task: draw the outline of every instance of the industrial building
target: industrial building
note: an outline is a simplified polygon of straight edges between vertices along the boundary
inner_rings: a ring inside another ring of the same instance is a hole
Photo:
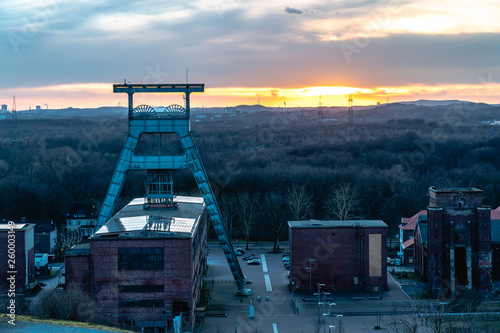
[[[399,252],[402,266],[414,266],[414,232],[418,221],[426,221],[427,217],[427,210],[422,210],[410,218],[401,218],[401,223],[399,226]]]
[[[2,247],[0,250],[0,277],[2,289],[7,290],[10,283],[7,278],[15,275],[16,294],[21,294],[32,288],[35,282],[35,252],[34,245],[35,225],[27,223],[10,223],[5,221],[0,226],[0,243]],[[12,238],[12,232],[16,236]],[[8,257],[14,253],[14,257]],[[13,249],[13,253],[8,249]]]
[[[484,293],[491,293],[492,283],[491,213],[490,206],[482,206],[483,191],[476,188],[443,188],[429,187],[429,206],[427,210],[427,219],[422,219],[417,222],[414,234],[415,255],[415,274],[428,283],[429,289],[434,297],[449,293],[453,296],[458,289],[475,289]]]
[[[308,292],[316,290],[318,284],[324,284],[324,289],[332,291],[358,290],[367,291],[376,291],[387,290],[387,263],[386,259],[387,249],[386,243],[388,226],[380,220],[330,221],[311,220],[307,221],[289,221],[290,273],[293,291]]]
[[[207,235],[207,216],[203,199],[199,197],[186,197],[178,196],[174,199],[175,209],[144,208],[144,198],[136,198],[116,214],[91,237],[88,245],[81,245],[68,252],[66,259],[66,278],[67,288],[77,287],[89,291],[101,320],[110,324],[128,327],[144,328],[145,331],[157,329],[161,332],[172,326],[173,318],[182,316],[183,324],[191,328],[195,321],[197,303],[200,297],[203,281],[203,276],[207,263],[206,243]]]
[[[183,325],[193,329],[196,315],[196,305],[200,297],[203,281],[202,276],[207,265],[206,252],[207,224],[208,215],[218,237],[236,283],[238,295],[249,295],[250,291],[243,286],[246,282],[224,226],[220,211],[190,131],[190,93],[204,92],[204,84],[166,84],[150,85],[125,83],[113,85],[113,92],[128,94],[128,134],[96,221],[96,231],[89,239],[89,246],[79,245],[66,255],[66,282],[68,288],[77,287],[89,291],[102,321],[112,324],[140,328],[144,331],[165,331],[173,325],[178,332]],[[144,198],[135,199],[113,216],[128,170],[147,170]],[[163,108],[154,108],[148,105],[133,106],[134,93],[162,93],[184,93],[185,106],[173,104]],[[174,193],[173,172],[188,168],[193,174],[201,197],[178,196]]]

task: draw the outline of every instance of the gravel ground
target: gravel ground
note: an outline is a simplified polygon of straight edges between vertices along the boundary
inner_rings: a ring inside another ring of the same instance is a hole
[[[392,267],[388,269],[388,273],[393,277],[396,282],[403,290],[406,294],[412,298],[417,298],[425,291],[426,287],[426,283],[417,281],[412,278],[408,278],[400,277],[400,275],[403,271],[413,276],[414,271],[413,267]]]

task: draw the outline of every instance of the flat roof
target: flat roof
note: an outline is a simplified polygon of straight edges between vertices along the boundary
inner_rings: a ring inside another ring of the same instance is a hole
[[[101,227],[90,239],[129,238],[189,238],[193,235],[205,207],[205,205],[202,197],[197,197],[177,196],[173,201],[179,205],[176,209],[143,209],[144,198],[135,198]]]
[[[89,255],[90,253],[90,245],[89,243],[86,243],[82,244],[74,245],[71,249],[66,252],[66,256],[70,256]]]
[[[389,226],[381,220],[349,220],[345,221],[337,220],[308,220],[304,221],[289,221],[288,223],[290,228],[350,228],[355,227],[368,228],[381,227],[385,228]]]
[[[5,223],[1,223],[3,224],[0,224],[0,231],[8,231],[12,230],[21,231],[25,231],[35,227],[35,224],[23,223],[15,223],[13,227],[11,227],[11,225]]]
[[[482,193],[483,191],[477,188],[471,187],[466,187],[458,188],[460,187],[454,188],[442,188],[430,187],[429,190],[430,190],[437,193],[452,193],[469,192]]]

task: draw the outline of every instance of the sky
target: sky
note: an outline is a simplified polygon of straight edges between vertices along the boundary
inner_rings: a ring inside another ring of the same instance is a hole
[[[324,1],[216,0],[122,1],[100,0],[18,0],[0,2],[0,104],[7,104],[10,111],[14,95],[18,111],[41,104],[42,108],[127,106],[126,94],[112,94],[112,83],[141,83],[205,83],[205,92],[191,94],[191,107],[232,106],[242,104],[258,104],[276,107],[318,106],[320,98],[324,106],[345,106],[350,93],[356,105],[428,99],[441,100],[454,99],[500,104],[500,6],[497,0],[464,1],[460,0],[404,0],[400,1],[368,0]],[[134,103],[158,106],[182,103],[182,96],[167,94],[136,94]]]

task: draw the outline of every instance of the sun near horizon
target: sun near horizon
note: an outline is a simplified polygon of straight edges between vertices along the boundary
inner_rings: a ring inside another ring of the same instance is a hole
[[[316,86],[286,88],[266,87],[212,87],[205,85],[205,92],[192,94],[191,107],[224,107],[240,105],[253,105],[258,104],[269,107],[317,107],[321,105],[327,107],[348,107],[348,97],[352,94],[355,106],[367,106],[395,102],[414,101],[422,99],[437,100],[459,100],[480,103],[496,104],[500,103],[498,97],[500,90],[500,84],[490,83],[477,85],[465,84],[430,86],[418,85],[394,87],[380,87]],[[12,97],[16,96],[16,110],[28,110],[40,106],[44,108],[58,109],[70,107],[79,108],[94,108],[106,106],[126,106],[128,102],[125,95],[112,93],[112,83],[82,83],[33,88],[11,89],[0,96],[0,104],[8,104],[8,109],[12,110]],[[157,106],[175,104],[183,105],[182,94],[136,94],[134,98],[135,105],[145,104]]]

